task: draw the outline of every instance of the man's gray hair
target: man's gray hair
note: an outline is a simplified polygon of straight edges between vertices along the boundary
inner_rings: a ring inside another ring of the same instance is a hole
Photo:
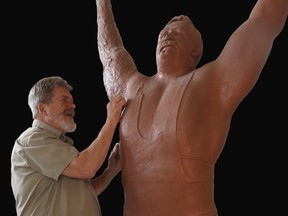
[[[52,97],[53,90],[58,87],[63,87],[67,89],[68,91],[72,91],[74,89],[71,85],[67,83],[67,81],[58,76],[49,76],[51,77],[46,77],[41,79],[35,83],[33,87],[31,89],[28,96],[28,104],[31,110],[32,114],[32,118],[35,119],[38,113],[38,104],[41,103],[48,103],[51,101]]]

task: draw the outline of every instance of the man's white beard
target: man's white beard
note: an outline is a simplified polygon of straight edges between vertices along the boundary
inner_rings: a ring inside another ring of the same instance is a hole
[[[60,118],[62,119],[59,119],[59,124],[64,131],[67,132],[74,132],[76,130],[77,126],[77,124],[73,121],[66,122],[64,118]]]

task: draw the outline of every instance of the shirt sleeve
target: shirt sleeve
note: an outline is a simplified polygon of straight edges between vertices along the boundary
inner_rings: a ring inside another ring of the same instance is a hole
[[[45,140],[38,140],[34,137],[32,141],[30,139],[30,145],[23,147],[23,149],[27,157],[27,162],[31,168],[33,168],[44,175],[57,180],[63,171],[68,165],[80,152],[72,145],[54,137],[46,137]]]

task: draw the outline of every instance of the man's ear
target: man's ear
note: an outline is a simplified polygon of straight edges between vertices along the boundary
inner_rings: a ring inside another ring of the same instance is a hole
[[[45,106],[46,105],[42,103],[38,103],[38,111],[41,115],[45,115],[46,113]]]

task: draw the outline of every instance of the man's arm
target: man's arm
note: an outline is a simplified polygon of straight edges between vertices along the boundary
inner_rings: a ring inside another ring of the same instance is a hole
[[[119,143],[116,143],[109,156],[108,161],[108,165],[106,169],[104,170],[102,174],[93,179],[92,180],[92,184],[95,191],[97,195],[101,194],[107,187],[118,173],[120,172],[121,168],[121,163],[119,153]]]
[[[115,22],[112,9],[111,0],[96,0],[97,14],[97,25],[98,27],[97,32],[98,48],[100,59],[102,63],[103,67],[103,71],[104,83],[108,97],[111,98],[119,94],[125,96],[126,86],[128,81],[131,77],[137,70],[136,66],[133,59],[127,51],[124,46],[118,29]]]
[[[107,116],[106,121],[97,136],[94,140],[87,148],[80,152],[78,156],[73,159],[63,172],[62,175],[74,178],[83,179],[90,179],[94,177],[99,169],[102,165],[105,160],[111,144],[114,134],[116,128],[120,120],[123,108],[126,106],[126,100],[121,96],[117,96],[111,100],[107,105]]]
[[[221,96],[223,101],[228,102],[230,108],[235,108],[250,91],[253,87],[258,79],[263,68],[268,58],[272,48],[274,40],[282,30],[286,22],[288,11],[288,0],[258,0],[251,12],[247,20],[232,34],[220,55],[211,65],[217,72],[217,76],[218,80],[221,80],[219,88],[221,88]]]

